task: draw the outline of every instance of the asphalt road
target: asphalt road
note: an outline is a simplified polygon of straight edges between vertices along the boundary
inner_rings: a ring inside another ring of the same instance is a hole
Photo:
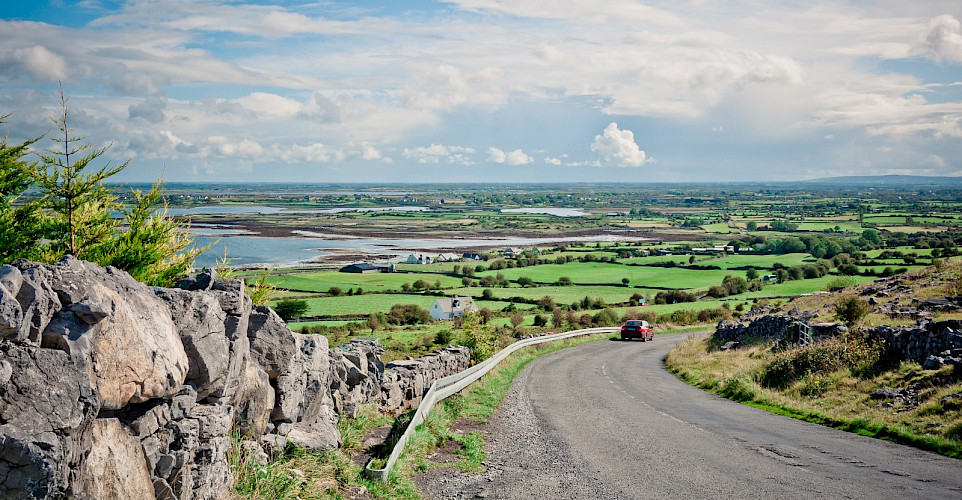
[[[600,341],[554,353],[533,362],[519,376],[495,423],[487,470],[484,474],[440,479],[444,483],[428,490],[433,498],[721,498],[808,499],[813,498],[962,499],[962,461],[911,448],[767,413],[693,388],[666,371],[662,361],[669,347],[688,335],[658,335],[653,342]]]

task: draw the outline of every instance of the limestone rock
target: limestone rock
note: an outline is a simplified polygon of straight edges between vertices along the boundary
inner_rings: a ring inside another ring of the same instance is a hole
[[[0,387],[0,498],[41,498],[67,496],[77,479],[77,471],[89,446],[90,426],[101,407],[86,373],[75,366],[65,352],[3,342],[0,345],[0,358],[10,369],[9,378]]]
[[[228,373],[230,346],[225,327],[226,315],[223,311],[217,298],[210,294],[189,292],[185,290],[157,288],[154,293],[170,307],[175,326],[179,334],[189,361],[189,368],[186,380],[197,388],[199,400],[214,392],[220,392],[225,386]]]
[[[287,372],[279,376],[276,381],[277,401],[271,416],[272,420],[278,423],[278,429],[283,425],[292,424],[291,439],[299,446],[318,451],[340,445],[340,436],[337,426],[337,415],[334,410],[330,391],[331,379],[330,362],[327,339],[320,335],[310,335],[294,334],[298,350]],[[279,434],[287,434],[279,430]]]
[[[22,281],[16,295],[17,301],[21,304],[22,314],[22,321],[16,334],[12,338],[19,341],[24,341],[39,345],[42,333],[50,322],[54,314],[62,308],[58,295],[51,287],[50,280],[52,274],[48,266],[19,260],[13,263],[20,271]]]
[[[127,434],[119,420],[111,418],[95,419],[91,432],[91,447],[83,466],[81,487],[83,496],[106,500],[126,500],[132,498],[150,498],[154,496],[154,486],[149,473],[143,451],[138,441]]]
[[[211,281],[210,288],[221,303],[222,309],[228,314],[232,315],[245,316],[249,315],[252,309],[251,299],[244,292],[244,281],[240,279],[215,279]]]
[[[0,337],[5,337],[12,334],[18,333],[23,322],[23,312],[17,297],[23,282],[23,278],[18,268],[8,265],[0,266]]]
[[[298,351],[297,342],[293,334],[286,324],[273,310],[266,306],[255,306],[249,317],[248,335],[252,358],[269,376],[271,380],[275,380],[281,373],[287,373]]]
[[[133,279],[125,272],[79,261],[68,256],[53,267],[52,285],[65,309],[58,311],[43,331],[42,345],[67,351],[74,363],[88,372],[104,408],[117,409],[129,403],[172,395],[185,380],[189,366],[188,359],[167,307],[149,288]]]
[[[275,393],[268,376],[258,365],[249,360],[245,360],[238,382],[237,388],[232,400],[232,404],[236,412],[236,418],[235,425],[244,437],[256,437],[263,434],[267,425],[275,403]]]
[[[347,413],[351,414],[358,405],[370,402],[376,402],[380,399],[382,376],[384,372],[384,365],[379,356],[384,353],[384,348],[377,340],[369,341],[355,340],[330,350],[331,370],[332,377],[331,388],[335,410],[340,414]]]

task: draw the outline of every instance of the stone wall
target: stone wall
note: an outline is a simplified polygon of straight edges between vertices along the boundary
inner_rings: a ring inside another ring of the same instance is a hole
[[[887,342],[889,346],[901,355],[904,359],[916,361],[923,364],[923,368],[937,368],[945,364],[962,364],[962,321],[956,320],[935,322],[924,321],[916,325],[898,327],[888,326],[880,326],[867,330],[870,334]]]
[[[917,325],[903,326],[892,326],[884,325],[864,330],[869,336],[886,341],[888,345],[900,358],[920,362],[926,368],[937,368],[945,364],[962,364],[962,321],[956,320],[933,322],[923,317]],[[748,338],[765,338],[780,339],[796,333],[797,329],[791,325],[800,318],[793,315],[780,314],[759,316],[747,321],[722,321],[718,323],[714,337],[721,342],[741,341]],[[809,323],[812,329],[812,337],[816,340],[838,335],[848,330],[845,326],[837,323]]]
[[[0,269],[0,498],[121,498],[204,499],[227,498],[233,480],[227,460],[232,430],[238,432],[246,448],[283,447],[290,443],[316,451],[340,445],[336,411],[352,411],[360,403],[376,403],[392,413],[417,404],[431,380],[467,368],[469,357],[464,347],[385,367],[378,357],[383,351],[377,343],[356,343],[330,351],[325,336],[294,334],[270,308],[252,305],[240,280],[219,279],[208,273],[180,282],[177,288],[150,288],[121,271],[66,257],[53,266],[19,260]]]
[[[377,404],[381,412],[396,415],[419,405],[424,395],[435,380],[467,369],[470,365],[471,351],[467,347],[455,346],[442,349],[419,358],[393,361],[386,365],[378,358],[385,350],[377,340],[356,340],[331,350],[333,378],[332,386],[335,408],[341,413],[352,414],[360,404]]]

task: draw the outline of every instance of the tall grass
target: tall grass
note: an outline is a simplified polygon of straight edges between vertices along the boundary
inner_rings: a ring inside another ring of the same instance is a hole
[[[836,339],[820,344],[773,353],[770,344],[759,343],[740,349],[720,351],[707,339],[689,338],[672,349],[666,357],[667,368],[688,383],[736,401],[779,414],[874,437],[934,451],[951,457],[962,458],[962,402],[962,372],[951,366],[936,370],[924,370],[916,363],[894,361],[883,348],[857,339]],[[919,401],[882,401],[869,397],[872,392],[885,387],[905,388],[909,386],[917,388]]]

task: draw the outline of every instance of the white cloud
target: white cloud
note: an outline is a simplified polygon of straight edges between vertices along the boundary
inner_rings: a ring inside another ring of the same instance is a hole
[[[289,119],[294,117],[300,113],[303,107],[301,103],[292,99],[286,98],[276,94],[261,92],[255,92],[246,96],[233,100],[238,104],[262,117],[281,119]]]
[[[36,45],[31,47],[19,48],[12,51],[12,58],[22,64],[23,68],[35,78],[40,80],[55,81],[66,79],[68,75],[66,61],[59,55],[54,53],[42,45]]]
[[[469,165],[474,164],[469,155],[473,154],[476,151],[472,148],[457,146],[449,146],[436,144],[432,144],[426,147],[406,148],[401,152],[405,158],[414,160],[420,164],[437,164],[444,162],[451,164]]]
[[[590,145],[598,157],[567,159],[565,149],[598,131],[583,128],[604,113],[624,122],[635,117],[672,121],[669,134],[687,126],[696,134],[718,134],[743,141],[793,141],[798,137],[860,137],[899,144],[902,164],[919,164],[936,151],[953,169],[960,157],[962,102],[945,86],[961,79],[962,33],[959,8],[952,1],[860,3],[727,2],[724,6],[702,1],[645,5],[634,0],[612,0],[601,6],[594,0],[447,0],[428,8],[379,9],[325,2],[261,5],[223,0],[138,0],[107,4],[86,14],[97,18],[83,25],[57,26],[53,16],[43,22],[0,20],[0,109],[18,113],[10,127],[15,134],[47,129],[46,110],[56,99],[39,83],[63,79],[69,94],[89,111],[76,114],[76,126],[94,139],[116,142],[140,158],[205,161],[200,168],[227,173],[235,160],[299,162],[390,162],[389,153],[417,164],[472,164],[482,159],[516,165],[531,163],[534,154],[547,165],[615,165],[630,166],[651,162],[629,131],[608,128]],[[513,153],[442,145],[474,141],[496,145],[515,135],[523,140],[550,129],[551,140],[538,135],[539,152],[523,141]],[[859,157],[857,141],[836,140],[825,148],[851,148],[850,157]],[[877,61],[914,58],[911,64],[892,63],[879,73]],[[570,127],[539,122],[558,116],[572,119]],[[515,109],[550,111],[528,113],[531,123],[517,119]],[[222,137],[224,143],[212,144],[207,137]]]
[[[259,143],[246,138],[239,141],[234,141],[227,137],[221,136],[212,136],[208,138],[208,143],[212,146],[212,150],[217,156],[243,158],[249,160],[258,160],[263,154],[265,150]]]
[[[937,61],[962,62],[962,23],[951,15],[947,14],[933,18],[929,23],[928,28],[920,44],[922,51]]]
[[[519,149],[510,152],[506,152],[494,147],[488,147],[488,161],[515,166],[523,165],[532,163],[534,159]]]
[[[167,99],[158,97],[152,97],[131,105],[128,108],[128,115],[130,119],[142,119],[150,123],[157,124],[162,123],[166,118],[165,111],[167,104]]]
[[[641,150],[635,141],[633,132],[629,130],[620,130],[615,122],[611,122],[604,130],[602,135],[596,135],[590,147],[592,151],[598,152],[606,162],[613,162],[622,167],[640,167],[646,162],[646,152]]]

